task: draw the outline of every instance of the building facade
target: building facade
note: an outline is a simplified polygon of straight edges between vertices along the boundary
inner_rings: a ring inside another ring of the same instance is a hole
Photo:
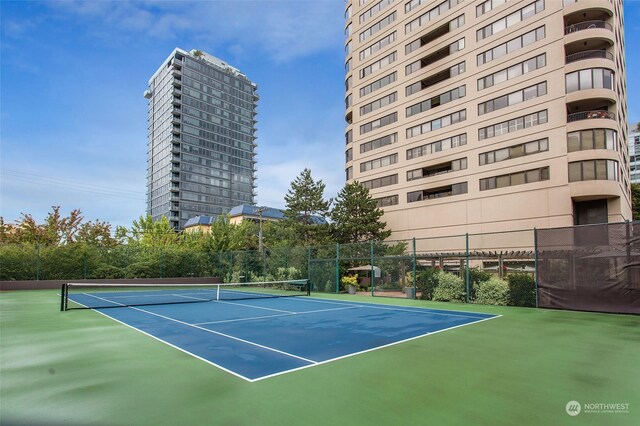
[[[345,8],[346,181],[357,180],[368,188],[382,209],[393,239],[551,227],[600,222],[616,222],[631,219],[627,125],[626,86],[622,0],[486,0],[347,0]]]
[[[631,183],[640,184],[640,123],[636,123],[631,129],[629,135],[629,147],[630,169],[630,179]]]
[[[255,202],[256,148],[256,110],[258,99],[257,86],[238,70],[219,59],[198,50],[186,51],[176,48],[151,78],[144,95],[148,102],[147,214],[157,220],[166,215],[175,229],[182,229],[188,219],[200,215],[215,216],[226,213],[235,205]]]

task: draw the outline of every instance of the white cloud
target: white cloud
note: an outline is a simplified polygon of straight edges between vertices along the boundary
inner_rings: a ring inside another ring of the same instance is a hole
[[[203,50],[222,45],[233,45],[236,52],[251,52],[257,48],[270,55],[274,61],[284,62],[330,48],[343,39],[342,29],[343,23],[342,13],[343,3],[337,0],[308,2],[302,1],[227,1],[173,2],[129,2],[75,1],[51,2],[51,8],[60,13],[79,16],[85,19],[89,34],[109,44],[115,39],[120,40],[143,36],[164,39],[179,39],[182,33],[189,32],[189,37],[204,42]]]

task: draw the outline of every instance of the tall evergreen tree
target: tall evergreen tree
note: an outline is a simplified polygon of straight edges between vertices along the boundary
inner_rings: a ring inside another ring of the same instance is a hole
[[[323,218],[327,216],[332,201],[324,201],[324,195],[325,185],[322,180],[314,181],[310,170],[305,168],[297,178],[291,183],[291,187],[285,196],[286,207],[285,216],[288,226],[295,230],[295,234],[298,238],[298,243],[305,245],[315,244],[322,241],[326,237],[328,225],[317,223],[313,218],[319,216]]]
[[[341,243],[348,243],[368,241],[383,241],[391,235],[391,231],[385,229],[387,223],[379,221],[383,215],[383,211],[377,207],[377,202],[369,195],[369,190],[356,181],[351,183],[347,183],[337,196],[334,207],[331,213],[332,225],[332,233],[336,242]]]

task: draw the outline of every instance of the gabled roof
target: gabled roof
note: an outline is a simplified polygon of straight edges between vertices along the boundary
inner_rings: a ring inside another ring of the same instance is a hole
[[[230,217],[234,217],[243,216],[258,219],[261,217],[266,220],[285,220],[284,210],[269,207],[249,205],[243,204],[232,208],[228,213]],[[188,219],[183,228],[187,228],[200,225],[209,226],[215,221],[214,217],[201,215],[203,216],[196,216]],[[328,223],[326,219],[317,215],[312,215],[311,219],[314,224],[326,224]]]
[[[187,221],[184,226],[186,228],[199,225],[211,225],[214,219],[210,216],[196,216],[187,220]]]

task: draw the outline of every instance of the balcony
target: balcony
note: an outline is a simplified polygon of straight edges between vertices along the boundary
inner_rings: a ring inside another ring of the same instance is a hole
[[[606,22],[602,21],[584,21],[586,22],[581,22],[569,25],[565,27],[565,35],[589,29],[599,29],[597,28],[606,29],[612,32],[613,30],[611,25]]]
[[[567,123],[584,120],[591,119],[603,119],[616,120],[616,114],[612,112],[600,110],[595,111],[586,111],[569,114],[567,116]]]
[[[589,50],[575,53],[566,56],[565,60],[565,64],[569,64],[578,61],[586,60],[591,59],[606,59],[612,61],[614,61],[613,54],[605,50]]]

